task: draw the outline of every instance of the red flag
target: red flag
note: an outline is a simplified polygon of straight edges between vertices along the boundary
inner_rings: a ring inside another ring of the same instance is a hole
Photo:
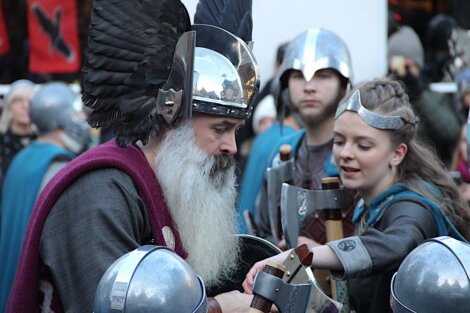
[[[28,16],[28,25],[30,48],[29,71],[35,73],[63,73],[76,72],[80,70],[80,56],[76,4],[76,0],[27,0]]]
[[[10,50],[10,46],[9,41],[8,34],[6,30],[5,21],[3,13],[3,9],[1,5],[0,6],[0,55],[7,54]]]

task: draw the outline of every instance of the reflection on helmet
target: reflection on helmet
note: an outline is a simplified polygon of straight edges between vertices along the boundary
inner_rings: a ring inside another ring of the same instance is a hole
[[[352,69],[351,60],[348,48],[342,39],[334,33],[325,29],[319,28],[317,29],[310,29],[300,34],[290,43],[286,49],[281,67],[279,73],[280,77],[281,89],[286,87],[285,74],[288,70],[298,70],[302,72],[307,81],[311,80],[318,70],[329,68],[335,70],[351,83],[352,79]]]
[[[188,32],[182,35],[178,41],[171,71],[167,83],[160,89],[157,101],[160,112],[168,123],[172,123],[177,117],[190,117],[193,111],[242,119],[248,118],[251,114],[254,99],[259,87],[259,70],[252,51],[244,41],[224,29],[210,25],[192,25],[193,32]]]
[[[87,144],[90,140],[89,133],[89,127],[86,122],[77,118],[77,113],[81,111],[83,106],[79,95],[74,92],[67,84],[60,82],[51,82],[43,85],[36,94],[32,97],[30,105],[30,117],[36,133],[42,135],[60,128],[71,138],[81,145]]]
[[[259,76],[257,64],[252,51],[243,40],[220,28],[208,25],[194,25],[193,28],[196,32],[196,50],[194,68],[193,99],[193,111],[239,118],[246,118],[250,116],[255,94],[259,88]]]
[[[207,313],[207,299],[203,282],[201,278],[197,276],[189,265],[173,251],[165,247],[146,245],[128,253],[117,260],[110,266],[103,276],[97,288],[94,305],[94,313],[152,313],[156,312],[163,313],[177,312],[186,313]]]
[[[447,312],[459,313],[470,312],[470,245],[447,236],[443,236],[426,241],[411,252],[405,259],[393,277],[391,284],[391,293],[390,302],[394,313],[409,312],[424,312],[428,313]]]

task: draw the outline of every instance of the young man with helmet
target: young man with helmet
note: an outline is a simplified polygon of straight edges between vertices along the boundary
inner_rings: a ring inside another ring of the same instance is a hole
[[[352,66],[349,51],[343,40],[333,32],[322,28],[315,28],[304,31],[291,41],[286,49],[282,65],[276,80],[278,111],[283,112],[287,106],[294,112],[298,114],[304,125],[303,129],[281,139],[273,151],[268,167],[275,168],[279,165],[279,146],[288,144],[292,146],[291,157],[294,161],[292,184],[307,189],[321,189],[321,178],[328,176],[337,176],[337,171],[332,161],[331,154],[333,142],[333,128],[335,111],[339,102],[351,85],[352,75]],[[258,201],[255,218],[261,230],[267,238],[272,238],[272,224],[268,215],[268,203],[270,198],[280,198],[280,194],[274,194],[262,188],[259,198],[268,201]],[[316,214],[307,219],[303,226],[302,234],[319,243],[324,243],[326,238],[323,214]],[[353,226],[351,221],[352,205],[343,223],[345,234],[352,234]],[[273,238],[274,242],[280,238]]]
[[[121,0],[95,0],[86,60],[84,67],[84,103],[92,109],[90,121],[93,126],[113,127],[117,139],[88,151],[66,166],[48,185],[38,200],[27,235],[21,261],[7,312],[34,312],[37,304],[54,308],[54,312],[91,312],[94,295],[100,279],[106,270],[117,258],[147,243],[169,247],[186,260],[196,273],[202,277],[208,287],[215,286],[236,267],[238,249],[234,206],[236,196],[233,155],[236,151],[235,133],[251,113],[251,106],[259,85],[257,65],[251,50],[245,41],[251,40],[251,6],[251,1],[203,1],[199,3],[192,28],[185,6],[179,0],[137,1]],[[210,312],[230,312],[247,310],[251,297],[238,292],[228,292],[209,299]],[[39,288],[44,297],[35,296]]]

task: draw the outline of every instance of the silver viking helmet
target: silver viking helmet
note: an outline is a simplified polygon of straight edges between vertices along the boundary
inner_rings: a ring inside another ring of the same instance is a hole
[[[350,82],[352,81],[352,65],[349,51],[344,41],[337,35],[331,31],[321,28],[309,29],[298,35],[294,40],[290,42],[285,52],[282,64],[279,71],[279,80],[281,83],[281,88],[285,88],[285,74],[290,70],[298,70],[302,72],[307,81],[311,80],[317,71],[323,69],[333,69]]]
[[[324,69],[332,69],[338,72],[349,88],[353,78],[351,59],[349,49],[343,40],[337,35],[331,31],[321,28],[309,29],[303,32],[290,42],[286,49],[280,69],[274,82],[273,88],[277,101],[279,116],[281,123],[284,116],[284,111],[287,104],[283,104],[282,97],[283,90],[287,87],[288,81],[288,74],[290,70],[297,70],[302,72],[304,77],[307,81],[311,80],[317,71]]]
[[[459,313],[470,312],[470,245],[447,236],[429,239],[417,247],[406,257],[393,277],[391,284],[391,292],[390,303],[394,313],[435,313],[448,312]]]
[[[81,146],[88,144],[90,140],[89,132],[90,128],[86,121],[77,118],[77,114],[82,111],[83,105],[79,94],[75,93],[66,83],[60,82],[50,82],[43,85],[33,96],[31,100],[29,112],[34,131],[38,135],[43,135],[49,132],[59,129],[63,129],[66,135],[76,142]]]
[[[95,0],[90,29],[87,54],[83,70],[84,103],[92,109],[90,121],[94,127],[109,127],[114,130],[118,144],[124,146],[132,144],[139,140],[146,142],[151,134],[157,134],[180,118],[190,117],[193,111],[238,118],[247,118],[251,113],[254,98],[259,88],[259,72],[253,53],[247,44],[251,39],[252,24],[251,15],[252,0],[200,0],[194,17],[195,25],[191,26],[187,10],[179,0],[116,0],[111,2],[106,0]]]
[[[194,24],[191,32],[183,34],[178,43],[172,70],[165,86],[160,90],[157,101],[158,111],[170,125],[178,117],[190,117],[193,111],[198,112],[244,119],[250,116],[255,95],[259,87],[259,79],[258,68],[252,51],[244,41],[223,29],[212,25]],[[174,76],[187,79],[187,89],[180,85],[180,80],[172,79]],[[185,54],[186,61],[179,57]],[[187,42],[194,41],[195,47]],[[184,52],[178,46],[186,48]],[[192,93],[184,91],[192,89]],[[193,71],[188,69],[193,66]],[[191,47],[195,50],[190,51]]]
[[[138,248],[126,254],[114,262],[103,275],[100,281],[96,292],[94,304],[94,313],[151,313],[155,312],[166,313],[174,312],[195,313],[207,313],[207,299],[203,281],[184,260],[171,250],[165,247],[146,245]]]

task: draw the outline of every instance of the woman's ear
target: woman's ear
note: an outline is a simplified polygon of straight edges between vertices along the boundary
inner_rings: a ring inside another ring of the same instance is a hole
[[[395,167],[399,165],[403,160],[407,153],[408,149],[407,145],[404,143],[400,143],[395,149],[393,153],[392,160],[391,158],[390,165],[391,167]]]

